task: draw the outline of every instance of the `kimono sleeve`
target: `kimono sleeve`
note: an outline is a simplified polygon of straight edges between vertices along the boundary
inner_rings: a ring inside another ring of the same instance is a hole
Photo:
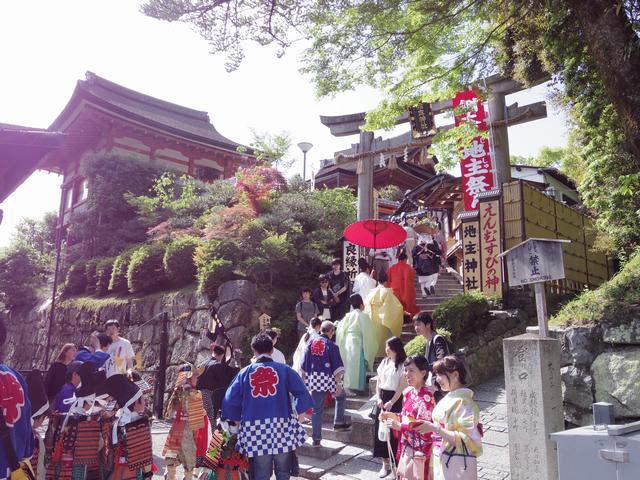
[[[236,375],[227,389],[222,403],[221,416],[222,418],[235,421],[241,421],[242,405],[244,390],[244,375],[245,369]]]
[[[482,455],[482,443],[480,433],[478,428],[479,416],[479,411],[474,401],[462,400],[458,400],[454,404],[449,411],[445,429],[453,431],[455,438],[455,443],[456,451],[463,452],[462,442],[466,447],[472,455],[477,456]]]
[[[367,369],[373,369],[374,360],[379,348],[379,342],[376,325],[373,323],[368,314],[360,311],[359,318],[359,323],[361,330],[363,345],[364,357],[367,363]]]
[[[340,353],[339,347],[335,344],[332,344],[329,352],[331,365],[332,369],[332,373],[334,376],[345,370],[343,362]]]
[[[303,413],[313,407],[313,401],[304,383],[298,374],[292,369],[289,366],[286,370],[288,392],[294,396],[294,406],[297,413]]]

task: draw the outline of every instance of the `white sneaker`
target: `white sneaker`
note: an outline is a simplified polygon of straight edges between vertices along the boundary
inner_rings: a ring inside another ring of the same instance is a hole
[[[383,478],[387,476],[391,473],[391,470],[389,466],[383,463],[383,464],[380,471],[378,476],[379,478]]]

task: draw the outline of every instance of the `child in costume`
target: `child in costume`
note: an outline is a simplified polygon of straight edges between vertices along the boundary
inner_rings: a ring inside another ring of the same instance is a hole
[[[201,480],[247,480],[249,477],[249,459],[236,450],[237,436],[239,430],[238,425],[233,422],[219,421],[217,428],[213,432],[210,442],[203,460],[203,471],[199,478]]]
[[[118,402],[119,409],[116,414],[111,435],[111,445],[114,450],[114,463],[111,480],[139,480],[152,477],[154,468],[153,463],[151,431],[149,418],[144,414],[145,404],[140,388],[121,374],[117,374],[108,378],[105,383],[105,391]]]
[[[201,392],[196,389],[198,374],[192,364],[186,363],[180,367],[173,392],[167,406],[164,417],[168,418],[175,413],[175,418],[166,441],[163,452],[167,467],[166,480],[175,480],[177,466],[182,464],[184,471],[184,478],[188,480],[192,478],[194,468],[199,466],[198,457],[202,460],[207,449],[208,429]]]

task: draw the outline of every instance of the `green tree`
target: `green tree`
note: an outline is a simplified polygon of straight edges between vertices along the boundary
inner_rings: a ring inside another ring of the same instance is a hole
[[[56,228],[58,217],[56,212],[48,212],[40,219],[26,218],[22,219],[16,227],[12,240],[13,243],[18,243],[30,246],[41,255],[49,255],[55,251]]]
[[[277,169],[287,170],[293,163],[295,159],[289,156],[289,152],[291,145],[291,140],[288,132],[282,132],[278,134],[272,134],[268,132],[258,132],[252,129],[253,141],[250,143],[259,165],[272,166]],[[246,149],[244,147],[238,147],[238,151],[243,154]]]
[[[9,309],[19,309],[31,306],[36,301],[38,288],[43,287],[46,271],[41,262],[41,256],[33,247],[22,243],[15,243],[8,247],[0,250],[0,303]]]

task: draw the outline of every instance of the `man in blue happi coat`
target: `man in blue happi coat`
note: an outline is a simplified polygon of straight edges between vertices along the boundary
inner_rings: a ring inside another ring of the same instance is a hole
[[[228,420],[239,421],[240,425],[237,446],[238,451],[249,458],[251,479],[256,480],[268,480],[275,469],[276,480],[288,480],[292,472],[295,449],[305,443],[306,435],[297,417],[313,406],[311,397],[300,376],[288,365],[272,360],[273,342],[267,334],[258,334],[252,340],[251,345],[256,361],[243,369],[238,373],[227,390],[222,405],[221,417]]]

